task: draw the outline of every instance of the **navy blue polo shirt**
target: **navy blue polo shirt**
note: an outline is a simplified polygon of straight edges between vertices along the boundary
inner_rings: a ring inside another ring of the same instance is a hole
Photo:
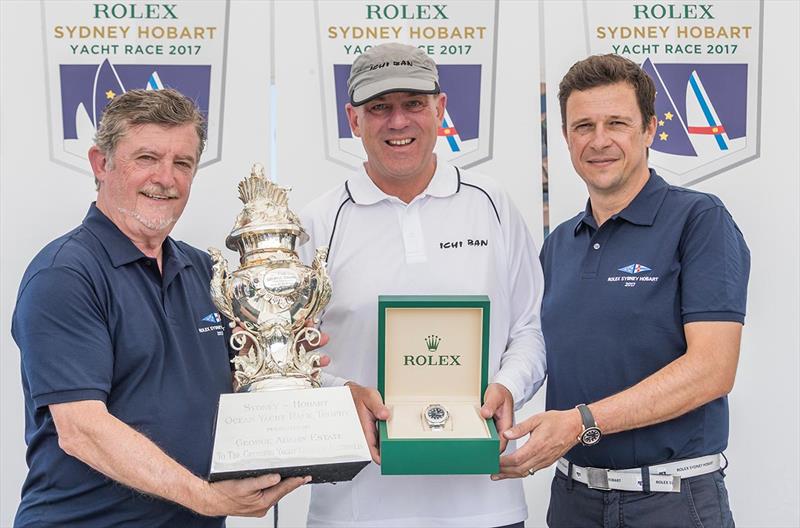
[[[548,363],[547,409],[568,410],[581,403],[591,403],[627,389],[686,353],[683,324],[699,321],[744,321],[750,258],[743,236],[720,200],[712,195],[669,185],[651,169],[647,184],[627,207],[598,228],[588,203],[585,211],[556,228],[543,244],[541,259],[546,280],[541,316]],[[565,457],[576,465],[617,469],[638,467],[722,452],[727,447],[728,429],[727,398],[719,398],[673,420],[634,430],[604,436],[600,443],[591,447],[575,446]]]
[[[22,379],[26,410],[27,474],[15,523],[19,526],[223,526],[224,518],[203,517],[173,503],[153,498],[118,484],[61,450],[48,405],[83,400],[103,400],[110,413],[153,441],[171,457],[197,475],[206,476],[210,465],[214,420],[219,394],[231,391],[231,373],[222,322],[209,294],[211,263],[207,254],[169,238],[163,244],[163,276],[154,259],[145,256],[93,203],[81,226],[48,244],[31,262],[21,282],[11,332],[21,352]]]

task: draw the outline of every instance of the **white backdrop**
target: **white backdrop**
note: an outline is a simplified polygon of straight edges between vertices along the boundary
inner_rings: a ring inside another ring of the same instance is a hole
[[[796,28],[800,8],[796,2],[767,1],[764,11],[763,87],[760,158],[702,182],[696,188],[716,194],[725,202],[745,235],[753,255],[747,319],[736,386],[730,397],[731,415],[728,485],[738,526],[799,526],[800,520],[797,491],[800,486],[798,388],[800,232],[797,133],[798,109],[798,38]],[[270,160],[270,74],[272,65],[277,85],[277,180],[293,187],[292,204],[296,209],[345,178],[348,170],[325,159],[323,129],[312,116],[321,115],[320,78],[313,2],[277,1],[274,6],[275,32],[272,36],[269,3],[236,1],[231,3],[223,138],[220,162],[202,169],[195,181],[189,204],[173,235],[198,247],[221,246],[239,208],[234,184],[247,173],[252,160]],[[10,321],[19,280],[28,262],[44,244],[80,223],[94,194],[91,177],[49,162],[41,9],[39,2],[0,1],[0,303],[0,526],[10,526],[18,503],[21,484],[25,475],[24,419],[18,351],[10,335]],[[501,180],[516,201],[537,243],[543,240],[539,116],[539,3],[503,0],[499,10],[493,159],[476,168]],[[574,174],[558,130],[560,125],[551,97],[549,142],[551,223],[555,225],[581,209],[586,198],[585,188]],[[525,482],[530,513],[529,526],[544,526],[550,473],[542,471]],[[280,526],[303,526],[309,493],[305,488],[283,500]],[[546,49],[545,64],[548,79],[567,70],[560,49]],[[520,418],[543,408],[542,391],[522,411]],[[228,526],[264,526],[267,520],[231,519]],[[547,10],[560,8],[554,1],[545,3]],[[559,29],[546,24],[544,36]],[[579,3],[561,7],[579,12]]]

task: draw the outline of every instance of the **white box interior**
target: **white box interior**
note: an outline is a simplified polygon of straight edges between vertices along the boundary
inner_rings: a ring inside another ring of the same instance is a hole
[[[385,403],[392,413],[387,426],[388,438],[489,438],[490,434],[485,421],[479,414],[481,398],[481,370],[483,327],[483,309],[475,307],[453,308],[387,308],[385,320],[384,375]],[[430,430],[424,420],[423,413],[428,404],[441,404],[448,410],[450,417],[443,430]],[[428,340],[438,343],[436,350],[429,350]]]

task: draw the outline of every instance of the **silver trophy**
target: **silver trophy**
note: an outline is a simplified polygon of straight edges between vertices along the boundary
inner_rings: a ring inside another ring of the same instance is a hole
[[[234,393],[221,395],[216,420],[209,481],[274,473],[286,477],[311,475],[313,482],[332,482],[352,479],[371,459],[350,392],[348,387],[319,388],[320,356],[315,350],[321,340],[321,333],[311,325],[330,299],[332,290],[326,267],[327,248],[318,248],[310,267],[299,260],[295,247],[309,240],[298,218],[288,207],[288,190],[266,180],[262,165],[255,164],[250,175],[238,184],[239,196],[244,205],[226,242],[226,246],[240,254],[240,266],[231,273],[219,249],[209,248],[214,268],[210,288],[215,305],[230,321],[233,333],[229,344],[238,353],[234,358]]]
[[[318,248],[311,266],[303,265],[294,248],[308,241],[308,236],[301,226],[298,218],[288,207],[288,189],[274,184],[265,178],[263,166],[254,164],[250,176],[238,183],[239,196],[244,205],[226,242],[226,247],[240,253],[240,267],[229,274],[227,262],[218,249],[209,248],[213,263],[211,294],[217,308],[228,318],[235,329],[231,339],[231,347],[240,354],[232,360],[235,366],[235,391],[244,392],[319,387],[319,355],[305,349],[319,345],[320,332],[311,326],[319,312],[327,305],[331,295],[331,284],[324,265],[328,247]]]

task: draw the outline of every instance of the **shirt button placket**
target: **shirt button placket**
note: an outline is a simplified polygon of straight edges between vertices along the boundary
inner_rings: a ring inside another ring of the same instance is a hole
[[[582,271],[582,278],[587,279],[591,279],[596,277],[600,264],[604,247],[609,235],[609,226],[602,226],[593,236],[590,241],[589,247],[584,259],[584,265]]]
[[[414,263],[425,262],[427,259],[424,246],[424,239],[419,212],[419,201],[415,201],[405,207],[401,218],[406,260],[407,263]]]

